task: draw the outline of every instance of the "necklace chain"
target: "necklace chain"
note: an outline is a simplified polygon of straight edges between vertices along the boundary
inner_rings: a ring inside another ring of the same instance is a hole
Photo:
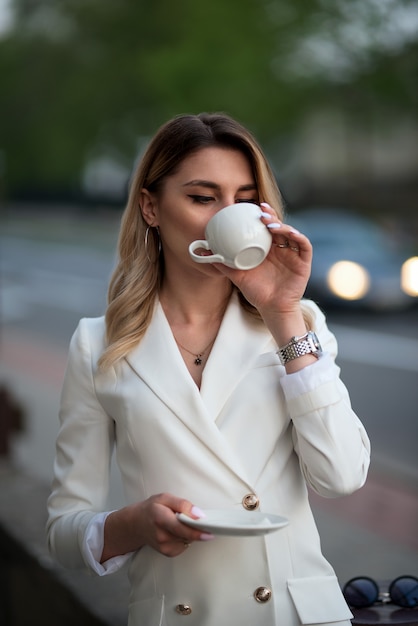
[[[211,345],[214,343],[216,337],[210,341],[210,342],[201,352],[197,353],[195,353],[191,351],[180,343],[177,339],[175,339],[177,344],[183,349],[190,354],[195,357],[194,361],[195,365],[199,365],[198,366],[202,365],[203,360],[202,358]]]

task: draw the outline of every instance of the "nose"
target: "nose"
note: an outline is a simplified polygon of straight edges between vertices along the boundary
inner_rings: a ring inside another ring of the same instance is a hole
[[[235,204],[235,196],[233,195],[228,195],[223,197],[218,210],[220,210],[228,206]]]

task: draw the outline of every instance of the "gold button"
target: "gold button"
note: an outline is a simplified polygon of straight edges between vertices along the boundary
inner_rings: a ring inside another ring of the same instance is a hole
[[[178,604],[176,607],[176,612],[180,614],[181,615],[190,615],[192,611],[191,607],[189,605],[183,604]]]
[[[257,602],[262,603],[268,602],[271,599],[272,593],[270,589],[266,587],[260,587],[255,590],[254,595],[255,598]]]
[[[259,505],[259,501],[258,497],[254,494],[248,494],[243,498],[242,503],[244,507],[244,508],[251,511],[257,509]]]

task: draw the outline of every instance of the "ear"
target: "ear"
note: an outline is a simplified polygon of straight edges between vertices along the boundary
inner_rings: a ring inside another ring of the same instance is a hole
[[[143,188],[140,193],[139,202],[139,206],[144,219],[148,225],[154,227],[159,225],[158,218],[158,204],[156,199],[154,195],[147,190],[148,189]]]

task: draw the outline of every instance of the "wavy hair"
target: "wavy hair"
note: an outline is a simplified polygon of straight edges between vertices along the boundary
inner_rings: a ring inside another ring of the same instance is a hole
[[[164,273],[164,258],[159,248],[160,243],[157,230],[153,227],[147,231],[148,226],[143,217],[138,203],[142,188],[158,194],[166,178],[174,173],[186,157],[202,148],[213,147],[231,148],[241,151],[249,160],[257,186],[259,202],[268,202],[283,220],[283,207],[281,197],[272,171],[258,143],[249,131],[234,119],[222,113],[202,113],[198,115],[179,115],[161,126],[149,144],[133,175],[127,204],[122,218],[118,244],[118,262],[110,281],[108,293],[108,304],[105,317],[107,346],[99,362],[101,368],[109,367],[128,354],[139,342],[149,326]],[[253,315],[260,317],[255,309],[239,293],[242,306]]]

